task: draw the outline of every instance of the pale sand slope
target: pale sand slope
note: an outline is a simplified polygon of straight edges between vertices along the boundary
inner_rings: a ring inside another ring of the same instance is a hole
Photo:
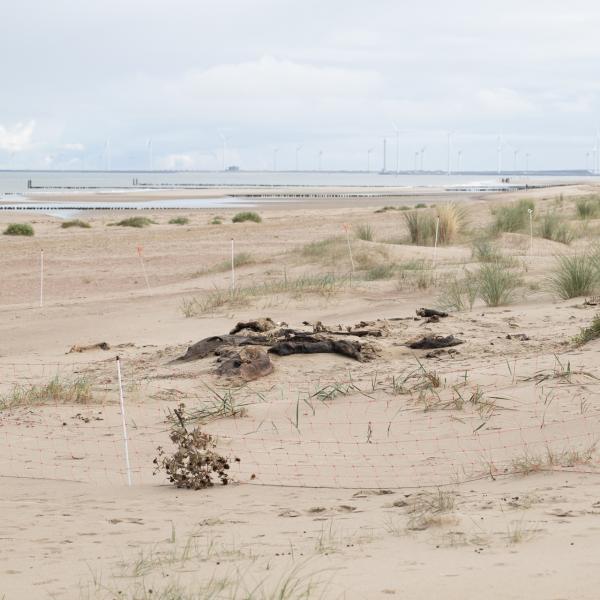
[[[348,271],[348,257],[337,257],[335,265],[309,264],[298,249],[307,242],[341,234],[343,222],[372,224],[377,240],[404,236],[402,213],[375,214],[352,203],[352,208],[261,208],[263,224],[207,226],[214,214],[230,218],[233,211],[189,211],[190,226],[168,225],[170,212],[151,215],[160,223],[142,231],[104,226],[123,214],[90,216],[91,230],[61,230],[54,219],[35,214],[36,237],[29,239],[0,238],[0,394],[19,384],[47,381],[59,361],[68,376],[80,369],[92,377],[99,392],[93,405],[18,408],[0,413],[1,474],[3,519],[0,528],[0,598],[72,598],[153,597],[173,581],[205,598],[209,581],[227,579],[231,584],[215,597],[228,598],[258,588],[253,597],[267,597],[289,575],[315,587],[312,598],[597,598],[600,502],[597,453],[584,462],[561,452],[584,452],[598,436],[598,340],[576,350],[568,341],[591,320],[594,308],[581,308],[582,300],[556,301],[543,288],[523,286],[514,305],[491,310],[481,305],[436,324],[409,320],[390,323],[391,336],[377,341],[382,355],[371,364],[329,355],[275,358],[275,373],[238,392],[240,402],[253,402],[243,418],[213,421],[207,429],[220,435],[220,449],[243,459],[232,471],[239,484],[197,492],[176,490],[151,474],[156,445],[168,443],[163,424],[164,410],[184,398],[190,407],[210,395],[202,384],[221,385],[212,373],[213,359],[180,366],[168,365],[190,342],[229,330],[235,321],[265,315],[297,327],[303,320],[349,325],[363,319],[410,317],[418,306],[434,304],[441,283],[420,290],[411,271],[406,280],[360,281],[330,297],[275,295],[187,320],[178,309],[182,297],[205,297],[213,286],[227,287],[227,272],[204,272],[227,258],[231,236],[258,261],[239,270],[240,285],[309,272]],[[426,412],[418,392],[391,394],[391,378],[417,369],[416,357],[441,377],[440,402]],[[528,236],[513,234],[502,238],[506,251],[526,261],[525,282],[541,281],[560,245],[536,239],[533,256],[528,256]],[[116,353],[123,355],[135,486],[126,488],[113,360]],[[466,340],[454,358],[426,359],[402,345],[406,340],[425,332],[456,335]],[[354,253],[376,261],[431,260],[432,248],[353,241]],[[503,473],[516,457],[544,455],[546,445],[557,455],[557,472],[517,476]],[[358,389],[298,410],[298,393],[313,392],[334,380],[347,380],[349,371]],[[470,480],[442,488],[455,505],[421,523],[415,509],[439,497],[437,487],[418,490],[419,485]],[[438,250],[438,271],[446,272],[471,259],[469,243]],[[457,406],[455,388],[467,372],[468,383],[459,388],[465,396],[480,389],[494,405],[489,416],[479,405]],[[36,308],[38,250],[43,246],[46,257],[46,307]],[[64,355],[71,345],[110,342],[112,351]],[[469,203],[474,228],[488,219],[488,199]],[[142,244],[152,292],[147,292],[135,248]],[[366,487],[394,488],[392,495],[359,490]],[[505,339],[512,333],[527,333],[529,342]],[[372,443],[365,443],[368,422],[372,426]],[[316,487],[279,487],[268,482]],[[530,194],[549,199],[551,190]],[[16,220],[1,213],[2,223]],[[584,246],[579,239],[568,252]],[[535,374],[547,378],[536,386]]]

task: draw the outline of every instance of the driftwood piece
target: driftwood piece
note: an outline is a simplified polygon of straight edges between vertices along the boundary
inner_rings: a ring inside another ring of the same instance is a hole
[[[423,326],[427,324],[433,323],[437,323],[440,321],[440,317],[439,317],[435,315],[430,317],[425,318],[425,320],[419,325]]]
[[[447,355],[454,358],[454,355],[459,354],[459,351],[452,348],[447,349],[445,348],[439,348],[430,351],[425,354],[425,358],[431,359],[435,358],[439,358],[444,355]]]
[[[270,374],[273,370],[273,365],[268,354],[263,348],[256,346],[245,346],[239,349],[232,349],[224,352],[219,359],[220,363],[216,370],[217,375],[233,378],[239,378],[245,381],[251,381]]]
[[[434,335],[425,336],[420,339],[406,344],[412,349],[428,349],[445,348],[463,344],[464,341],[454,337],[453,335],[446,336]]]
[[[436,317],[443,318],[448,317],[448,312],[439,311],[434,309],[426,308],[420,308],[416,310],[417,316],[429,318],[432,317]]]
[[[318,331],[332,335],[345,336],[368,337],[366,336],[377,337],[382,337],[383,333],[381,329],[357,330],[342,330],[338,331],[324,328]]]
[[[246,336],[226,335],[220,336],[212,336],[204,339],[188,347],[187,352],[182,356],[175,360],[180,361],[190,361],[204,358],[212,354],[217,354],[221,348],[233,346],[238,346],[250,343],[251,338]]]
[[[353,326],[349,326],[344,329],[339,324],[337,328],[323,325],[322,322],[318,321],[313,326],[313,333],[324,333],[334,335],[349,336],[364,337],[369,336],[382,338],[384,331],[388,331],[384,324],[378,325],[377,322],[368,322],[362,321]],[[310,325],[310,323],[305,321],[303,324]]]
[[[528,335],[524,333],[518,333],[516,334],[507,334],[506,339],[511,340],[525,341],[529,341],[530,339]]]
[[[104,342],[83,346],[79,345],[75,345],[71,347],[68,353],[81,353],[89,351],[98,350],[102,350],[106,351],[110,350],[109,343]]]
[[[173,362],[181,362],[201,359],[211,355],[227,357],[233,356],[232,352],[241,347],[256,346],[262,346],[269,347],[269,352],[283,356],[300,353],[335,353],[350,357],[361,362],[370,360],[378,354],[379,349],[372,344],[358,340],[338,339],[338,335],[346,336],[357,335],[353,332],[337,331],[323,331],[319,333],[314,333],[283,327],[268,331],[263,334],[250,332],[246,335],[236,335],[232,334],[208,337],[188,347],[186,353]]]
[[[269,331],[276,328],[277,324],[269,318],[261,318],[253,320],[246,322],[238,322],[234,328],[230,331],[230,335],[234,335],[243,330],[254,331],[252,332],[263,333]]]
[[[378,352],[378,348],[372,344],[356,340],[336,339],[336,335],[353,335],[347,332],[333,332],[310,333],[298,330],[281,328],[278,332],[278,337],[271,345],[269,352],[283,356],[300,353],[335,353],[350,357],[361,362],[371,360]]]
[[[298,338],[280,342],[269,348],[269,352],[282,356],[288,356],[291,354],[309,354],[328,353],[341,354],[347,356],[363,363],[367,359],[362,355],[360,342],[349,340],[337,340],[329,338],[321,338],[309,336],[299,336]]]

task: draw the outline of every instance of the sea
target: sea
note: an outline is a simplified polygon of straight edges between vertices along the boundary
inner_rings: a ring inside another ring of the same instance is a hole
[[[487,173],[451,174],[435,173],[409,174],[353,172],[306,172],[288,171],[284,172],[226,171],[113,171],[0,171],[0,195],[28,194],[28,180],[32,186],[67,190],[71,188],[96,188],[104,190],[118,190],[133,187],[135,181],[141,186],[169,187],[168,185],[231,186],[388,186],[413,188],[430,187],[443,187],[463,185],[492,185],[500,182],[501,176]],[[540,182],[570,183],[600,180],[599,176],[585,175],[532,173],[528,175],[502,175],[514,181],[534,180]]]
[[[236,195],[236,188],[258,186],[306,186],[361,187],[378,188],[390,187],[423,192],[430,188],[475,187],[479,189],[498,185],[503,178],[510,177],[511,183],[551,184],[596,181],[598,177],[578,175],[519,174],[515,177],[487,173],[453,174],[434,173],[410,174],[351,172],[270,172],[144,171],[0,171],[0,210],[24,212],[37,211],[60,218],[72,218],[82,211],[82,205],[69,200],[69,194],[94,193],[98,196],[104,193],[112,194],[155,189],[164,191],[160,199],[139,201],[130,196],[117,203],[112,197],[111,202],[85,202],[85,210],[125,210],[247,208],[274,202],[293,202],[293,199],[247,198]],[[221,193],[211,197],[192,198],[168,197],[169,189],[189,187],[217,188],[231,187],[231,193],[224,197]],[[49,194],[47,200],[39,200],[45,193]],[[28,199],[33,192],[38,200]]]

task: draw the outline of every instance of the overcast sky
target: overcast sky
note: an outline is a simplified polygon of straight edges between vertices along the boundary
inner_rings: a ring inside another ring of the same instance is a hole
[[[382,168],[382,138],[388,137],[388,169],[396,168],[396,133],[399,129],[399,169],[411,169],[422,147],[424,169],[446,169],[448,131],[453,131],[451,150],[454,169],[461,149],[463,169],[496,169],[498,139],[501,135],[503,167],[522,167],[529,152],[530,168],[584,168],[591,163],[596,129],[600,120],[600,3],[596,0],[424,0],[420,3],[397,0],[217,0],[4,0],[0,16],[0,168],[104,168],[109,157],[112,168],[147,168],[150,163],[150,139],[155,167],[221,169],[226,138],[226,164],[237,164],[246,169],[272,168],[277,147],[277,169],[301,168],[316,168],[321,150],[323,169],[365,169],[371,147],[371,169]]]

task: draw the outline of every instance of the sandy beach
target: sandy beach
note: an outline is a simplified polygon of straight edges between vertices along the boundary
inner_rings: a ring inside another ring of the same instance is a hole
[[[595,252],[600,213],[582,219],[576,201],[585,197],[596,203],[600,188],[585,184],[488,195],[390,190],[389,197],[318,197],[341,190],[324,187],[292,202],[258,202],[247,209],[260,214],[261,222],[232,222],[238,208],[82,212],[76,216],[90,226],[62,228],[63,220],[44,214],[0,211],[0,230],[15,222],[32,224],[35,236],[0,235],[0,478],[3,521],[0,525],[0,599],[25,598],[395,598],[595,599],[600,578],[600,456],[595,447],[600,437],[600,340],[574,341],[598,313],[597,290],[563,300],[548,283],[560,256],[581,256]],[[280,327],[352,341],[362,351],[361,360],[337,353],[269,355],[272,371],[249,381],[217,374],[222,356],[177,362],[190,345],[210,336],[226,336],[237,323],[268,317]],[[153,462],[159,445],[172,452],[167,415],[182,403],[197,416],[188,424],[214,436],[217,451],[230,460],[230,484],[201,490],[177,489]],[[114,201],[228,196],[230,189],[109,194],[31,195],[31,200]],[[406,214],[430,215],[433,222],[450,205],[458,225],[446,243],[412,243]],[[466,286],[489,263],[509,274],[511,293],[494,306],[483,297],[480,282],[469,303]],[[525,200],[532,203],[532,219],[511,231],[493,231],[499,208]],[[542,237],[544,216],[552,213],[572,234],[567,243]],[[455,336],[458,344],[433,350],[409,348],[411,342],[430,336]],[[125,460],[116,356],[122,367],[130,465]],[[125,218],[142,216],[152,220],[142,228],[117,225]],[[435,319],[415,314],[422,306],[449,313]],[[232,295],[231,242],[235,255],[235,291]],[[491,259],[477,245],[485,238]]]

